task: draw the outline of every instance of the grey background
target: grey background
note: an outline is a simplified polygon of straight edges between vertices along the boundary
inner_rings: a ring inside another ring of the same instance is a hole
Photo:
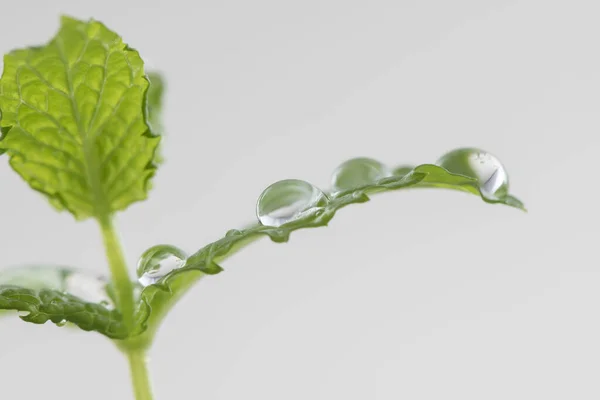
[[[255,200],[265,186],[282,178],[301,178],[325,187],[336,164],[353,156],[372,156],[390,164],[431,162],[454,147],[477,146],[497,154],[510,172],[512,192],[526,202],[530,213],[484,203],[472,195],[436,190],[404,191],[375,197],[372,202],[344,209],[328,228],[298,232],[286,246],[262,240],[225,263],[226,273],[202,281],[174,310],[156,338],[151,367],[157,399],[579,399],[599,399],[600,353],[598,239],[598,173],[600,89],[599,8],[596,1],[248,1],[3,1],[0,51],[46,41],[57,29],[59,12],[103,21],[143,54],[149,68],[160,68],[168,78],[165,157],[149,201],[132,206],[118,221],[132,271],[138,255],[151,245],[166,241],[192,252],[231,229],[253,221]],[[49,325],[34,326],[9,317],[0,324],[0,393],[3,398],[131,399],[126,362],[104,337]],[[107,269],[96,226],[92,222],[74,223],[70,214],[57,214],[9,169],[4,157],[0,163],[2,264],[63,263],[103,273]]]

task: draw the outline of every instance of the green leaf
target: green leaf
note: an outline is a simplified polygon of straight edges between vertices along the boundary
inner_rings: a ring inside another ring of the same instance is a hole
[[[2,115],[0,127],[3,134],[0,149],[8,153],[11,167],[34,189],[46,195],[55,207],[70,211],[78,220],[92,217],[103,218],[147,197],[148,182],[156,170],[152,160],[160,138],[151,134],[146,114],[146,97],[149,84],[138,52],[124,44],[120,37],[99,22],[92,20],[85,22],[63,16],[59,32],[47,45],[11,51],[4,58],[4,69],[0,82],[0,108]]]
[[[480,191],[477,179],[452,173],[441,167],[429,164],[424,164],[408,170],[405,166],[399,170],[399,174],[359,188],[330,195],[328,205],[299,219],[279,227],[255,225],[245,229],[228,231],[224,237],[208,245],[189,257],[183,266],[170,272],[154,284],[147,286],[142,290],[136,318],[138,325],[138,334],[148,329],[146,335],[152,336],[166,313],[176,302],[196,281],[204,276],[216,274],[223,270],[220,264],[223,260],[248,244],[262,236],[268,236],[273,242],[280,243],[287,242],[292,232],[298,229],[326,226],[338,210],[351,204],[368,202],[370,194],[407,188],[444,188],[458,190],[478,195],[486,202],[502,204],[525,210],[523,203],[513,196],[507,195],[502,198],[488,198]]]
[[[152,132],[157,135],[164,136],[164,127],[162,121],[162,112],[163,100],[165,89],[165,83],[164,79],[160,73],[154,71],[148,73],[148,79],[150,83],[147,96],[148,115],[148,119]],[[161,163],[163,159],[160,146],[156,149],[155,154],[154,163],[157,165]]]
[[[148,72],[147,76],[150,83],[147,96],[148,118],[152,131],[156,134],[162,135],[163,129],[161,114],[163,105],[163,100],[165,89],[165,82],[163,77],[159,72],[154,71]]]
[[[20,316],[24,321],[39,324],[43,324],[50,321],[60,326],[70,322],[85,331],[95,331],[111,338],[119,339],[127,337],[128,332],[118,311],[114,309],[114,304],[110,289],[105,279],[89,275],[71,268],[63,267],[39,267],[35,266],[2,270],[0,276],[0,310],[16,310],[26,314]]]

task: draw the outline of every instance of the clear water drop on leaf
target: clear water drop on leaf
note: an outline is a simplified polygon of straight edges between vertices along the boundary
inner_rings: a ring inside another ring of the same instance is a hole
[[[370,158],[360,157],[347,160],[336,168],[332,176],[332,180],[331,184],[334,192],[339,192],[359,188],[376,182],[384,178],[391,176],[391,172],[387,166],[376,160]]]
[[[62,327],[66,325],[67,324],[67,320],[64,319],[56,323],[57,326]]]
[[[477,179],[482,195],[488,198],[495,199],[500,199],[508,196],[509,182],[508,175],[505,168],[497,158],[488,152],[474,148],[462,148],[448,152],[439,159],[436,164],[452,173],[458,174]]]
[[[257,217],[261,224],[265,226],[277,227],[314,214],[325,207],[329,202],[328,198],[321,190],[309,183],[301,180],[291,179],[287,179],[275,183],[266,188],[260,196],[257,202],[256,211]]]
[[[182,250],[174,246],[168,245],[157,245],[150,248],[143,253],[138,262],[137,269],[138,282],[145,287],[155,283],[170,272],[183,266],[187,258],[187,254]]]

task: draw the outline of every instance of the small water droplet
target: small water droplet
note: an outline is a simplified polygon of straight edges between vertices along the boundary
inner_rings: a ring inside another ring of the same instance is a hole
[[[57,326],[62,327],[66,325],[67,324],[67,320],[65,319],[62,320],[56,323]]]
[[[319,189],[307,182],[301,180],[291,179],[276,182],[265,189],[258,199],[256,209],[257,217],[262,225],[274,227],[278,227],[285,224],[313,214],[328,204],[329,200],[327,196]]]
[[[63,291],[69,294],[77,297],[87,302],[94,303],[99,303],[104,305],[108,308],[115,308],[112,300],[108,294],[107,289],[108,282],[106,279],[91,275],[86,274],[79,272],[73,271],[65,273],[63,285]]]
[[[331,185],[334,192],[339,192],[359,188],[376,182],[391,175],[390,169],[380,162],[370,158],[360,157],[352,159],[346,161],[337,167],[333,173]]]
[[[30,313],[30,311],[19,310],[17,313],[18,313],[18,316],[23,317],[25,317],[29,315]]]
[[[158,245],[150,248],[143,253],[138,262],[137,269],[138,282],[145,287],[155,283],[170,272],[183,266],[187,258],[187,254],[182,250],[174,246],[168,245]]]
[[[435,163],[453,173],[459,174],[474,178],[478,180],[480,189],[484,196],[490,198],[503,198],[508,194],[509,184],[508,175],[504,167],[498,159],[491,154],[479,149],[471,148],[462,148],[448,152]]]
[[[235,229],[229,229],[231,230],[227,231],[225,236],[227,237],[238,236],[242,234],[243,233],[239,230]]]

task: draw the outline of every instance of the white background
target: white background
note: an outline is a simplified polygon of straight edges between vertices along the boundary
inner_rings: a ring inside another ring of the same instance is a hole
[[[471,195],[441,190],[404,191],[377,196],[369,203],[343,209],[327,228],[296,232],[288,245],[276,245],[264,239],[225,262],[226,272],[202,281],[174,310],[156,338],[151,367],[157,399],[260,400],[523,399],[600,399],[600,302],[598,256],[598,154],[600,150],[600,26],[598,1],[464,1],[182,1],[1,0],[0,51],[45,42],[57,31],[59,13],[101,20],[143,54],[149,68],[158,68],[167,76],[165,163],[159,171],[149,201],[134,205],[118,219],[132,273],[138,255],[150,245],[167,242],[191,251],[253,220],[256,199],[264,187],[281,178],[301,178],[325,187],[336,164],[354,156],[372,156],[390,164],[431,162],[454,147],[477,146],[497,154],[510,172],[512,193],[524,200],[530,213],[485,203]],[[97,334],[23,323],[15,317],[0,322],[0,396],[12,399],[131,399],[127,364],[110,342]],[[56,214],[42,196],[31,191],[0,159],[0,244],[2,265],[67,264],[99,272],[108,271],[96,227],[92,222],[76,223],[68,213]]]

